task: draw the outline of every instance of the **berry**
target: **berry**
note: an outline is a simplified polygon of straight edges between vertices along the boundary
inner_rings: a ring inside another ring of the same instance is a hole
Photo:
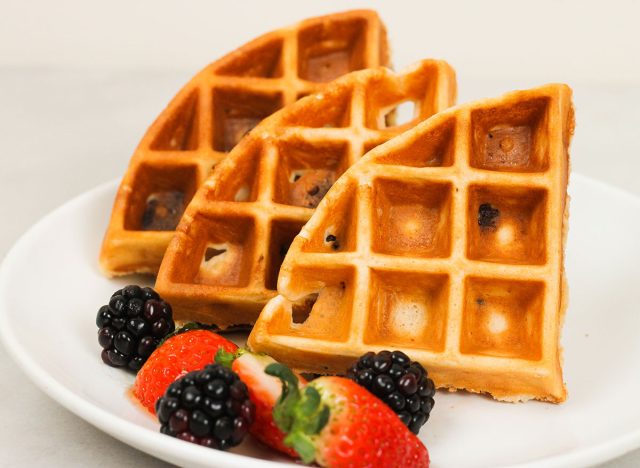
[[[163,396],[156,401],[156,412],[161,425],[160,432],[193,443],[222,450],[238,445],[248,433],[254,418],[255,411],[246,387],[233,371],[219,364],[206,365],[202,370],[189,372],[171,384]]]
[[[414,434],[418,434],[419,430],[427,421],[434,404],[435,387],[433,381],[429,378],[426,370],[418,362],[412,362],[408,356],[400,351],[382,351],[376,354],[370,351],[364,355],[347,370],[347,377],[371,391],[396,412],[402,421]]]
[[[240,377],[241,381],[229,387],[230,394],[233,396],[235,392],[243,391],[242,387],[248,388],[249,396],[255,407],[255,419],[250,428],[251,434],[265,444],[292,457],[297,458],[297,452],[283,442],[285,435],[277,426],[274,420],[273,411],[282,391],[282,385],[278,378],[265,374],[265,368],[276,361],[267,355],[252,353],[243,348],[232,354],[220,350],[216,356],[216,362],[229,366]],[[299,377],[301,384],[306,384],[306,380]]]
[[[175,380],[189,372],[203,369],[206,365],[212,363],[219,348],[232,353],[238,348],[234,343],[219,335],[207,329],[194,328],[194,324],[190,324],[177,331],[175,335],[168,338],[156,349],[155,338],[149,337],[141,339],[138,345],[138,355],[143,356],[149,356],[141,370],[137,374],[133,389],[133,393],[143,406],[153,413],[156,401],[164,394]],[[218,378],[207,381],[201,380],[210,378],[210,374],[204,374],[198,377],[200,383],[204,384],[220,380]],[[219,402],[211,399],[210,404],[216,406]]]
[[[95,321],[98,328],[98,342],[103,350],[101,356],[104,363],[114,367],[126,367],[137,372],[162,339],[175,329],[171,306],[167,303],[161,300],[159,295],[151,288],[134,285],[129,285],[114,293],[109,300],[109,304],[100,307]],[[145,312],[150,308],[154,310],[153,315]]]
[[[382,401],[361,386],[348,379],[337,377],[319,377],[301,388],[295,375],[286,366],[276,363],[268,365],[265,372],[281,379],[283,386],[282,396],[278,401],[273,412],[277,425],[286,435],[283,443],[294,448],[305,463],[315,461],[317,465],[330,467],[345,466],[361,466],[387,468],[413,467],[429,468],[429,455],[425,446]]]

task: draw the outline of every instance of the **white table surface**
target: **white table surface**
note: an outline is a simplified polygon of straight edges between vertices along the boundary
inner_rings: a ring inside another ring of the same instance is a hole
[[[42,216],[67,200],[101,183],[121,176],[133,150],[146,128],[173,95],[205,62],[195,65],[178,61],[178,66],[135,66],[135,60],[101,67],[75,66],[63,57],[57,64],[43,59],[29,62],[18,56],[4,40],[0,40],[0,49],[10,60],[3,61],[0,53],[0,135],[2,143],[0,154],[0,260],[20,235]],[[165,464],[102,433],[58,405],[32,384],[9,358],[0,344],[0,395],[4,396],[0,411],[0,466],[98,466],[131,467],[160,466]],[[578,64],[582,75],[562,72],[557,80],[567,80],[575,89],[577,127],[572,149],[572,170],[612,183],[640,195],[640,139],[637,134],[640,123],[640,75],[636,69],[624,69],[624,80],[606,77],[600,80],[582,79],[590,66]],[[537,81],[519,76],[495,78],[450,61],[458,69],[459,101],[489,96],[514,88],[534,85]],[[611,467],[640,467],[640,451],[635,451],[605,465]],[[6,15],[0,19],[0,39],[3,39],[2,20],[16,35],[18,27],[9,25]],[[41,47],[34,52],[46,55],[47,47]],[[14,5],[14,13],[22,8]],[[401,66],[409,62],[397,60]],[[637,61],[637,54],[628,58]],[[233,46],[242,42],[234,39]],[[86,27],[79,34],[87,34]]]

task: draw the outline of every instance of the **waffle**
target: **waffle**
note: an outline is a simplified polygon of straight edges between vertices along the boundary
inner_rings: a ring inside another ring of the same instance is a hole
[[[438,387],[490,393],[496,399],[510,401],[533,399],[560,402],[567,398],[562,378],[559,338],[567,297],[563,260],[567,223],[568,148],[573,131],[574,119],[570,87],[555,84],[453,108],[433,117],[369,153],[336,182],[292,244],[282,266],[278,282],[278,295],[267,304],[247,341],[253,350],[265,352],[298,370],[315,373],[343,373],[353,361],[366,352],[398,348],[425,366]]]
[[[292,240],[306,222],[330,185],[352,164],[370,149],[407,129],[418,121],[446,108],[454,102],[456,89],[454,72],[445,62],[425,60],[397,75],[382,67],[352,73],[326,86],[321,93],[306,97],[266,119],[241,141],[201,187],[188,207],[168,248],[157,278],[156,289],[172,305],[177,318],[209,323],[224,328],[234,325],[252,324],[267,301],[274,296],[280,265]],[[403,101],[415,102],[414,118],[403,125],[393,125],[393,108]]]
[[[162,257],[187,204],[213,167],[218,164],[247,132],[265,117],[305,95],[316,91],[326,82],[354,70],[389,64],[385,27],[374,11],[358,10],[314,18],[262,36],[208,66],[194,77],[176,96],[148,130],[135,152],[118,191],[100,255],[100,267],[107,276],[137,273],[157,273]]]

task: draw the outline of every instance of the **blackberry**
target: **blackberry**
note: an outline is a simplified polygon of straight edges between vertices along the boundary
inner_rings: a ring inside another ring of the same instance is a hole
[[[98,328],[98,342],[103,349],[101,356],[104,363],[114,367],[127,367],[134,371],[138,371],[163,338],[175,330],[171,306],[160,298],[158,294],[151,288],[147,287],[142,288],[136,285],[129,285],[115,292],[111,297],[108,305],[104,305],[99,309],[96,319],[96,324]]]
[[[347,371],[347,377],[366,388],[377,396],[391,408],[414,434],[418,434],[419,430],[426,422],[434,405],[435,386],[432,380],[428,378],[428,374],[421,364],[413,361],[404,353],[400,351],[385,351],[377,353],[369,352],[360,357]]]
[[[212,364],[199,371],[190,372],[170,385],[163,396],[158,399],[155,407],[157,416],[161,424],[160,432],[177,438],[208,447],[224,450],[239,444],[247,434],[255,416],[255,408],[249,397],[247,387],[232,370],[220,364]]]

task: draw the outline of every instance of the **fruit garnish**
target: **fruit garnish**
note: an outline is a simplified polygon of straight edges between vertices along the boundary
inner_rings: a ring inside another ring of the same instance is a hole
[[[139,370],[163,338],[175,329],[171,306],[161,298],[152,288],[129,285],[115,292],[111,297],[108,305],[101,306],[95,319],[98,327],[98,342],[103,349],[101,355],[103,362],[114,367],[127,367],[135,372]]]
[[[427,449],[390,408],[365,388],[348,379],[340,377],[320,377],[301,387],[295,374],[287,367],[276,362],[266,367],[267,374],[280,378],[283,389],[273,413],[275,422],[286,435],[284,441],[285,445],[293,447],[305,463],[313,462],[325,467],[360,466],[387,468],[413,467],[424,468],[429,466],[429,457]]]
[[[432,380],[428,378],[428,374],[421,364],[414,362],[404,353],[400,351],[382,351],[376,354],[370,351],[361,357],[347,370],[347,377],[366,388],[377,396],[393,410],[414,434],[418,434],[419,430],[426,422],[434,405],[435,386]]]
[[[248,388],[249,396],[255,407],[255,419],[250,429],[251,434],[265,444],[294,458],[298,458],[297,452],[292,448],[284,444],[283,440],[285,435],[277,426],[273,417],[273,409],[281,394],[282,386],[279,379],[265,373],[266,366],[276,362],[274,359],[264,354],[257,354],[241,348],[237,352],[233,353],[220,350],[216,356],[216,362],[225,365],[235,371]],[[300,384],[304,385],[307,381],[300,377]]]
[[[247,387],[233,371],[219,364],[211,364],[198,371],[192,371],[172,383],[156,404],[156,412],[161,425],[160,431],[165,434],[207,447],[224,450],[237,445],[244,439],[254,419],[255,409],[249,397]]]
[[[190,324],[186,330],[180,329],[172,336],[166,339],[152,354],[137,375],[133,388],[133,395],[153,414],[156,402],[164,393],[171,383],[189,372],[202,369],[207,365],[213,363],[217,352],[222,349],[233,353],[237,348],[234,343],[208,329],[195,328]]]

